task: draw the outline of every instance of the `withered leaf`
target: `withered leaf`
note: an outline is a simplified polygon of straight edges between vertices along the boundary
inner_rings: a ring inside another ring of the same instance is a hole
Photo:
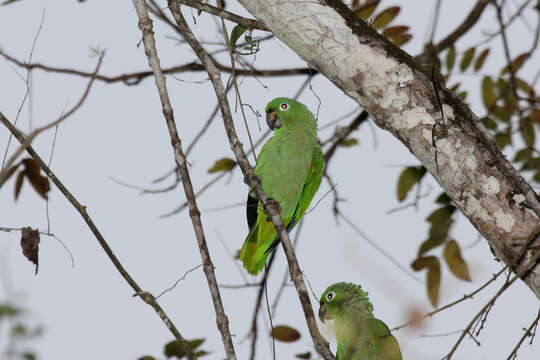
[[[49,181],[47,177],[40,174],[40,168],[38,162],[31,158],[27,158],[22,160],[25,167],[24,171],[27,178],[37,193],[45,199],[47,199],[47,194],[50,189]]]
[[[277,326],[272,329],[271,336],[275,338],[276,340],[284,342],[292,342],[297,341],[300,337],[300,333],[295,329],[291,327],[284,325],[281,325]]]
[[[16,178],[15,186],[14,190],[14,194],[15,200],[17,200],[20,193],[20,191],[22,187],[25,175],[25,173],[26,172],[23,171],[19,172]]]
[[[30,227],[25,227],[21,229],[21,244],[23,255],[31,262],[35,265],[35,273],[37,276],[39,266],[38,259],[40,236],[38,229],[35,230]]]
[[[308,352],[296,354],[295,357],[299,359],[311,359],[311,352],[307,351]]]

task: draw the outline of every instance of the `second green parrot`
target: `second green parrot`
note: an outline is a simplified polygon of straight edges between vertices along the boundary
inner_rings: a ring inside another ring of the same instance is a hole
[[[367,296],[368,294],[360,286],[350,283],[341,282],[328,287],[320,298],[319,318],[324,323],[329,320],[334,320],[333,325],[337,342],[337,349],[336,360],[401,360],[402,356],[398,342],[391,334],[388,327],[384,323],[373,316],[373,307]]]
[[[313,115],[306,106],[292,99],[280,97],[269,102],[265,108],[267,124],[274,132],[273,136],[265,143],[258,157],[254,172],[260,178],[263,191],[280,205],[282,221],[289,232],[298,223],[308,208],[319,187],[323,175],[324,161],[322,151],[317,138],[317,122]],[[264,211],[262,205],[256,198],[254,194],[250,192],[248,196],[246,211],[249,231],[240,253],[240,258],[244,266],[249,273],[255,275],[262,270],[266,262],[267,257],[276,246],[279,240],[273,224]]]

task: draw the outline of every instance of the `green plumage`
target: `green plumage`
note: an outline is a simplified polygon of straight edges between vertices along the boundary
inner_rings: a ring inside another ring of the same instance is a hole
[[[317,139],[317,124],[315,118],[306,106],[294,100],[286,98],[276,98],[266,105],[267,121],[269,126],[276,129],[273,135],[264,145],[258,157],[254,171],[261,181],[263,191],[280,204],[282,220],[289,232],[298,223],[308,208],[319,187],[323,173],[324,161],[321,149]],[[269,254],[278,243],[278,237],[273,224],[264,212],[261,204],[253,198],[248,198],[247,211],[248,222],[250,229],[240,253],[240,258],[248,272],[255,275],[262,270]]]
[[[336,360],[401,360],[402,358],[398,342],[384,323],[373,316],[373,307],[367,296],[368,294],[355,284],[342,282],[332,285],[325,290],[321,297],[319,315],[321,321],[334,320],[335,334],[337,341]]]

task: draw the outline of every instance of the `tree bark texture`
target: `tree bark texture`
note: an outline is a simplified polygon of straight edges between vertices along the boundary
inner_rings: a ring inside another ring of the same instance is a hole
[[[538,196],[506,159],[496,146],[490,135],[466,104],[437,81],[409,55],[394,45],[364,22],[356,17],[339,0],[239,0],[246,9],[312,67],[319,71],[361,106],[367,110],[378,126],[390,132],[401,141],[435,178],[461,211],[489,243],[498,258],[508,264],[514,271],[525,266],[540,244],[537,235],[539,231],[540,203]],[[523,280],[540,299],[540,266],[535,266]],[[514,266],[519,253],[519,258],[518,267]]]

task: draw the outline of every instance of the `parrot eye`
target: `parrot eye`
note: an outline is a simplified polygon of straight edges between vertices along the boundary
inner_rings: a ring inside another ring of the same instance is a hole
[[[289,105],[285,103],[281,103],[283,104],[280,104],[280,109],[284,111],[289,109]]]
[[[330,293],[327,293],[326,298],[329,302],[330,301],[334,298],[335,294],[333,292],[328,292]]]

